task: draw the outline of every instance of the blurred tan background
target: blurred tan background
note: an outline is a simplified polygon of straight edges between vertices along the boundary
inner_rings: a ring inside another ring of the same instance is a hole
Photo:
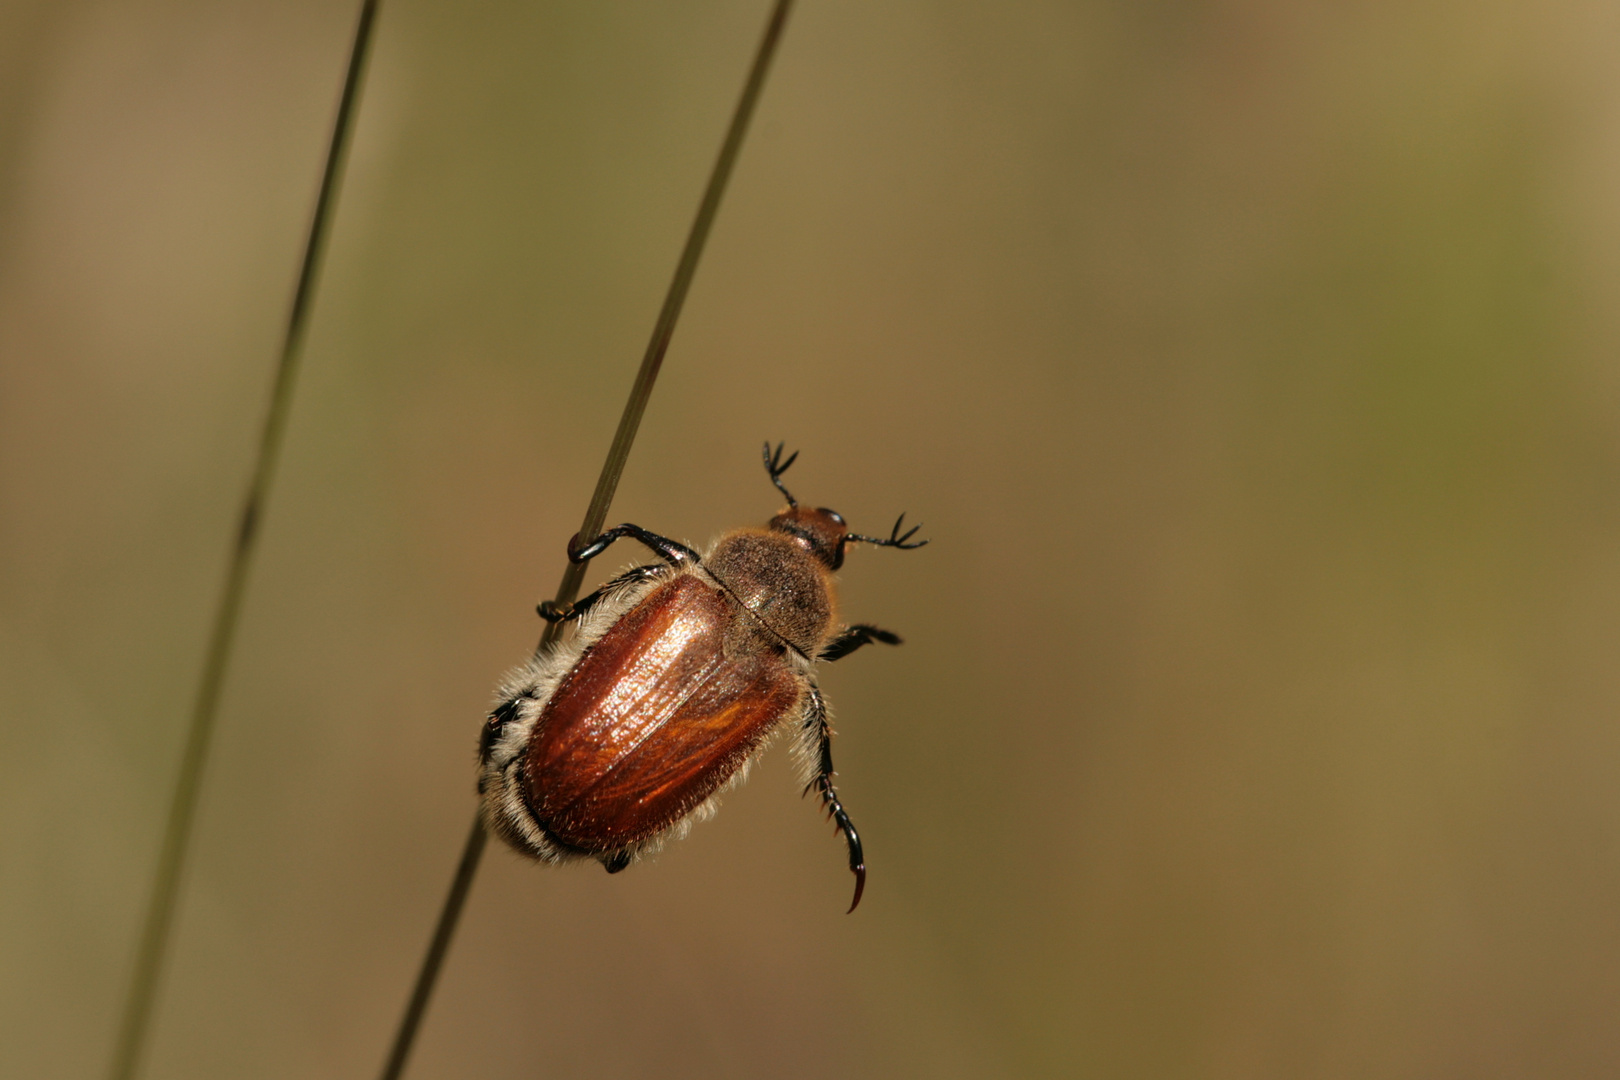
[[[1620,8],[1604,3],[801,3],[790,28],[611,517],[698,542],[777,508],[757,455],[766,437],[803,450],[792,488],[875,532],[907,509],[934,541],[922,552],[859,551],[844,574],[845,613],[908,636],[828,669],[842,787],[873,867],[864,905],[850,918],[842,848],[796,788],[782,747],[690,839],[625,875],[534,867],[492,846],[422,1036],[412,1077],[1587,1077],[1620,1072],[1620,74]],[[147,1074],[152,1078],[369,1077],[378,1068],[473,810],[473,747],[496,678],[538,638],[533,603],[553,590],[766,11],[761,3],[386,3],[288,438],[227,690]],[[0,5],[0,1076],[90,1078],[102,1072],[335,102],[356,4],[17,0]]]

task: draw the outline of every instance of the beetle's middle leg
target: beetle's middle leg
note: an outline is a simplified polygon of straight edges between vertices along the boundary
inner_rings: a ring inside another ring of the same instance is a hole
[[[859,904],[864,889],[865,869],[862,845],[851,819],[842,806],[832,782],[834,771],[830,749],[831,731],[824,700],[814,682],[809,682],[803,724],[807,735],[816,741],[818,755],[815,775],[805,789],[806,794],[813,790],[817,791],[827,812],[845,838],[849,856],[849,868],[856,877],[856,886],[849,913]]]
[[[550,623],[573,621],[584,615],[600,601],[627,586],[655,579],[663,574],[663,568],[655,565],[648,565],[633,568],[606,583],[593,592],[569,604],[558,604],[552,600],[544,601],[536,607],[541,618]]]
[[[820,654],[819,659],[825,661],[834,661],[846,656],[864,646],[877,642],[893,645],[901,644],[902,640],[898,635],[868,624],[853,624],[833,638]]]

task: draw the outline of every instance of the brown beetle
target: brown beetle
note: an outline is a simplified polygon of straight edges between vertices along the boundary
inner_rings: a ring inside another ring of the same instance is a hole
[[[851,534],[836,511],[801,508],[779,479],[795,459],[765,444],[765,466],[789,505],[762,529],[739,529],[724,534],[703,554],[629,523],[611,528],[583,548],[570,541],[569,558],[583,563],[627,535],[655,551],[665,562],[634,567],[568,607],[541,604],[543,618],[571,623],[571,632],[505,679],[481,737],[479,786],[486,824],[521,852],[548,862],[595,857],[613,874],[714,812],[719,790],[745,776],[747,765],[778,728],[792,727],[808,791],[815,790],[845,838],[856,883],[851,912],[860,900],[866,877],[861,842],[834,789],[827,709],[812,672],[817,660],[836,660],[871,642],[901,643],[897,635],[866,624],[836,625],[833,575],[853,541],[910,550],[922,546],[898,519],[888,539]]]

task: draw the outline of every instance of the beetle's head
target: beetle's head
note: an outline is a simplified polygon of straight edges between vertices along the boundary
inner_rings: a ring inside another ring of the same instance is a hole
[[[824,508],[813,509],[799,506],[791,506],[770,520],[767,527],[771,530],[789,535],[802,547],[832,570],[840,569],[843,561],[845,543],[848,532],[846,522],[837,512]]]

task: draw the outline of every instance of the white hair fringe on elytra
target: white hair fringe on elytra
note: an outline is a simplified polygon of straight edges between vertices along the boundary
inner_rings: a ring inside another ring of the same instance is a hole
[[[520,702],[516,716],[505,725],[480,770],[485,793],[483,808],[485,825],[537,859],[557,863],[595,857],[561,848],[551,840],[530,813],[522,797],[520,770],[526,744],[540,715],[561,679],[612,625],[654,589],[679,573],[680,568],[653,566],[661,572],[611,590],[535,657],[506,673],[497,688],[498,703]]]
[[[746,781],[753,765],[786,725],[796,728],[790,749],[802,784],[809,785],[819,766],[819,736],[803,727],[810,696],[803,693],[781,723],[773,726],[718,789],[662,832],[605,857],[572,851],[557,845],[532,816],[522,796],[520,771],[523,752],[539,716],[561,679],[612,625],[656,588],[683,574],[704,574],[698,566],[651,566],[660,572],[612,589],[544,651],[506,674],[497,690],[498,703],[521,701],[517,714],[503,729],[482,769],[486,792],[484,804],[485,825],[537,859],[554,864],[585,859],[608,860],[621,853],[635,863],[658,852],[667,843],[684,838],[695,824],[712,819],[724,794]],[[812,662],[790,651],[799,678],[813,685]]]

